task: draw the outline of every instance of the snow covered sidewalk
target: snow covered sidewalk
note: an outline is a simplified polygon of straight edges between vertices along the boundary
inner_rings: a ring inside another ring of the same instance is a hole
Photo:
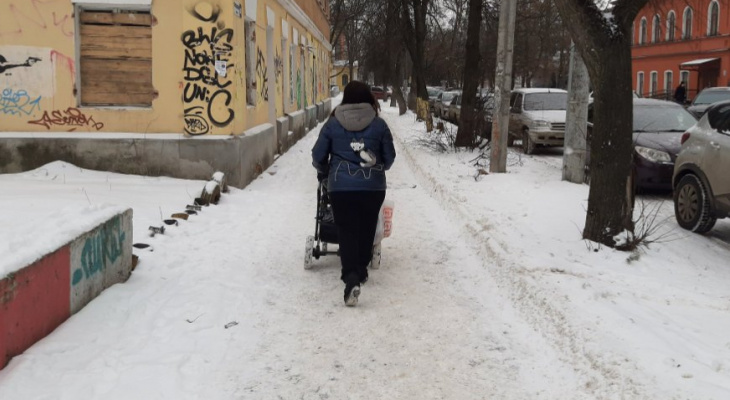
[[[313,233],[317,181],[309,157],[319,126],[280,158],[247,188],[225,195],[220,203],[153,238],[145,237],[146,227],[191,201],[202,182],[123,176],[83,171],[85,196],[78,188],[59,198],[84,207],[101,201],[135,208],[135,241],[153,244],[155,252],[139,252],[141,262],[127,283],[114,286],[0,372],[0,399],[14,399],[425,399],[725,399],[730,390],[727,294],[730,223],[721,220],[712,238],[672,230],[673,219],[665,220],[671,239],[634,256],[604,249],[594,253],[580,238],[588,187],[560,182],[560,165],[553,156],[511,157],[510,173],[474,178],[473,153],[437,154],[423,149],[417,141],[426,131],[410,114],[401,117],[385,105],[383,112],[395,136],[398,157],[389,177],[388,197],[395,201],[394,234],[383,242],[383,267],[372,272],[355,309],[343,306],[338,257],[329,256],[316,261],[313,270],[303,270],[305,236]],[[12,202],[0,197],[1,209],[27,211],[27,199],[43,192],[37,181],[47,179],[39,172],[0,176],[0,186],[15,185]],[[161,193],[150,189],[163,182],[169,188]]]
[[[651,237],[658,241],[631,254],[598,247],[581,240],[589,187],[561,181],[562,153],[548,151],[530,157],[510,149],[507,174],[478,175],[473,161],[479,153],[467,152],[443,154],[425,150],[421,143],[428,136],[422,123],[415,122],[412,115],[398,117],[395,110],[388,108],[385,116],[413,164],[420,183],[428,187],[453,221],[462,223],[473,245],[481,249],[483,257],[493,262],[485,267],[523,316],[579,371],[591,371],[599,375],[585,380],[586,389],[597,398],[706,399],[730,399],[730,297],[727,290],[730,278],[730,220],[721,220],[707,237],[681,230],[674,219],[671,199],[640,198],[637,213],[645,206],[648,213],[656,209],[658,232]]]

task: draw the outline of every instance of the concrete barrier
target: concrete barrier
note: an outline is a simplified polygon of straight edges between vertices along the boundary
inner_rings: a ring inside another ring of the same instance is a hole
[[[129,174],[152,176],[166,176],[179,178],[207,180],[216,171],[225,172],[231,186],[243,188],[257,176],[251,171],[267,169],[277,151],[277,130],[272,124],[264,124],[249,130],[238,136],[218,137],[209,136],[187,137],[180,135],[152,134],[129,134],[120,138],[110,134],[77,134],[73,137],[49,134],[30,137],[0,133],[0,173],[15,173],[31,170],[57,160],[65,161],[82,168]],[[250,169],[251,164],[257,165],[255,170]],[[250,139],[250,135],[256,135],[257,139]],[[244,154],[249,158],[242,158]]]
[[[113,284],[126,281],[131,273],[132,265],[132,209],[111,218],[95,228],[29,265],[0,279],[0,369],[4,367],[11,358],[21,353],[51,332],[69,317],[81,309],[104,290]]]
[[[277,118],[276,123],[277,143],[278,149],[277,147],[278,154],[284,154],[288,150],[289,146],[289,140],[288,136],[289,130],[289,117],[283,117]]]
[[[317,124],[318,123],[317,118],[317,108],[314,104],[310,106],[306,107],[305,110],[307,125],[308,130],[310,130],[314,128]]]
[[[331,98],[329,98],[323,101],[325,117],[325,120],[328,119],[332,111],[332,105]]]
[[[290,139],[289,148],[300,139],[304,136],[307,127],[306,116],[304,110],[299,110],[288,114],[289,124],[289,130],[294,132],[294,135]]]

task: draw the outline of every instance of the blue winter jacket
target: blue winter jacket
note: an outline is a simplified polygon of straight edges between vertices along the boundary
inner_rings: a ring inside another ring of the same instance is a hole
[[[377,191],[386,190],[386,178],[385,173],[393,164],[396,154],[391,133],[385,121],[377,116],[372,106],[368,103],[340,105],[324,125],[312,150],[313,164],[319,174],[328,174],[328,191]]]

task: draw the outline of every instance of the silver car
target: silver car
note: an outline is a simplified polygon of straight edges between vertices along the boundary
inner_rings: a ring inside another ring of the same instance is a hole
[[[461,92],[457,91],[446,91],[440,93],[436,98],[434,105],[434,112],[437,117],[444,119],[448,119],[448,110],[452,100]]]
[[[710,106],[700,120],[681,137],[682,147],[675,162],[673,180],[675,217],[682,228],[698,233],[710,232],[718,219],[730,216],[730,146],[730,101],[723,101]]]
[[[564,138],[567,102],[567,91],[560,89],[536,88],[521,88],[513,91],[510,100],[510,112],[508,145],[513,145],[515,139],[522,141],[523,150],[525,154],[532,154],[537,146],[563,146]]]

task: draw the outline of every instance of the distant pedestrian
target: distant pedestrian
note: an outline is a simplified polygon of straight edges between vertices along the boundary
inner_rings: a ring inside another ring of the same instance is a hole
[[[686,91],[685,84],[682,80],[679,85],[675,90],[674,97],[675,101],[680,104],[684,104],[686,100]]]

